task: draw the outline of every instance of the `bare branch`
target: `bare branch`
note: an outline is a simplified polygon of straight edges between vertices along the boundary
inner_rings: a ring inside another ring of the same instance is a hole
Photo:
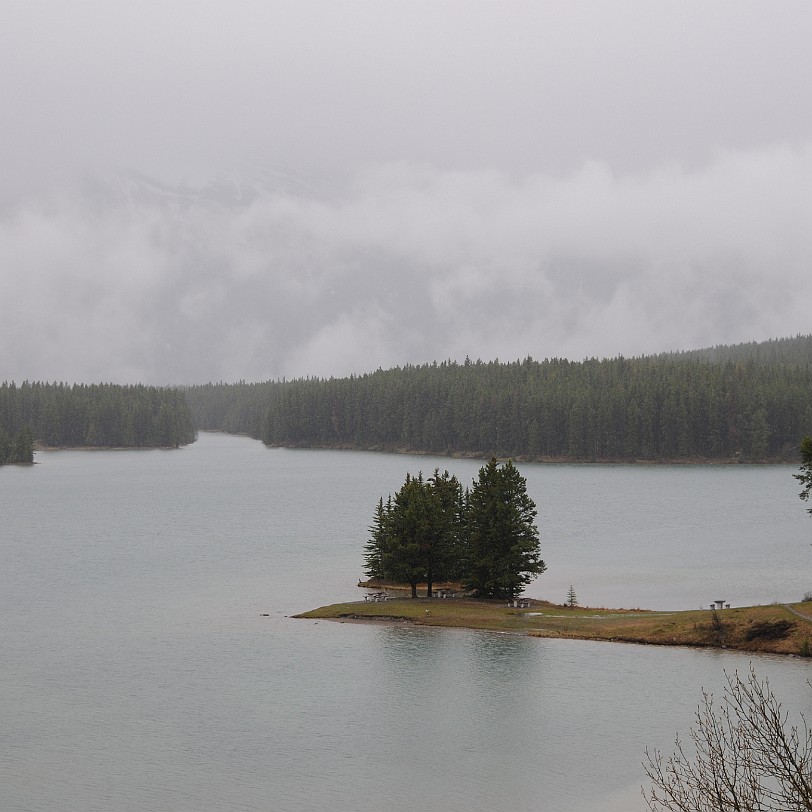
[[[721,705],[715,708],[712,694],[704,692],[695,715],[695,725],[690,732],[690,757],[678,736],[675,742],[675,752],[666,760],[658,750],[645,752],[644,770],[651,783],[650,790],[643,789],[643,796],[651,812],[808,812],[812,812],[812,736],[802,716],[802,728],[788,725],[788,716],[771,690],[767,679],[760,681],[752,668],[744,681],[738,673],[726,674],[726,684]]]

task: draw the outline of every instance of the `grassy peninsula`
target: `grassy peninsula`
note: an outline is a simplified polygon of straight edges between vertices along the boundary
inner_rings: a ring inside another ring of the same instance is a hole
[[[765,653],[812,656],[812,602],[731,608],[722,610],[658,611],[572,607],[532,600],[527,608],[511,608],[503,601],[478,600],[470,598],[433,599],[396,597],[380,602],[350,602],[326,606],[295,616],[299,618],[365,622],[402,622],[426,626],[479,629],[539,637],[580,639],[660,645],[710,647]]]

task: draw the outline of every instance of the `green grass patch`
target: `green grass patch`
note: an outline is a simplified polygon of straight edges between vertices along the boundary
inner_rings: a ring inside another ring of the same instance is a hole
[[[812,622],[792,613],[782,605],[757,606],[718,610],[697,610],[670,612],[570,607],[533,600],[527,609],[509,608],[504,601],[488,601],[469,598],[435,599],[396,598],[379,603],[351,602],[322,607],[296,616],[300,618],[347,620],[366,622],[405,622],[427,626],[479,629],[526,634],[531,636],[616,641],[646,644],[721,647],[740,650],[809,656]],[[791,604],[800,613],[812,616],[812,602]]]

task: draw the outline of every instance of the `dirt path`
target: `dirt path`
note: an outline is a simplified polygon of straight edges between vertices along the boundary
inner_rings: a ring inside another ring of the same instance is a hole
[[[790,612],[795,615],[807,621],[812,622],[812,616],[802,613],[787,604],[783,604],[784,608],[785,608]]]

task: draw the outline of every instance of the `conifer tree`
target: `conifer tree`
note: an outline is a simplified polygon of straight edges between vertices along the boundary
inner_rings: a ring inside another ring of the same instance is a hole
[[[427,578],[426,551],[430,530],[430,504],[426,486],[421,474],[417,479],[407,474],[406,481],[394,498],[393,507],[385,546],[382,552],[382,567],[387,579],[410,584],[412,598],[417,598],[417,584]]]
[[[462,488],[456,476],[450,474],[447,470],[441,474],[436,468],[434,474],[429,480],[432,515],[430,526],[430,539],[431,545],[427,582],[430,590],[435,581],[459,580],[462,574],[461,565],[464,556],[462,550],[464,515]]]
[[[381,497],[376,507],[364,553],[365,571],[370,578],[410,584],[412,597],[417,597],[417,583],[426,582],[428,597],[432,597],[434,583],[441,581],[462,581],[479,596],[498,598],[513,597],[534,577],[546,569],[540,558],[535,505],[526,492],[526,482],[510,461],[501,467],[492,459],[481,471],[471,490],[463,490],[457,478],[446,471],[441,474],[437,468],[430,479],[424,480],[421,472],[416,478],[408,474],[402,488],[385,503]]]
[[[25,425],[20,431],[15,439],[11,455],[10,462],[21,464],[28,464],[33,463],[34,454],[33,443],[33,435],[29,426]]]
[[[526,482],[510,460],[501,466],[493,458],[480,471],[471,491],[468,515],[469,545],[467,587],[480,597],[497,598],[511,598],[520,593],[523,587],[547,568],[540,557],[539,534],[534,520],[537,514],[536,507],[526,490]]]
[[[383,551],[388,545],[388,522],[392,507],[391,506],[391,496],[385,509],[383,499],[381,496],[375,511],[372,524],[369,529],[370,537],[365,547],[365,573],[369,579],[384,579],[385,575],[383,567]]]
[[[809,500],[810,494],[812,491],[812,437],[806,435],[801,442],[800,450],[802,459],[802,463],[799,474],[793,475],[804,487],[798,496],[805,501]],[[812,508],[808,508],[808,512],[812,515]]]
[[[381,497],[376,508],[364,554],[366,574],[371,578],[409,583],[415,598],[417,583],[427,583],[427,596],[432,597],[434,582],[458,578],[461,573],[463,526],[464,521],[462,489],[457,478],[446,471],[442,474],[437,469],[429,480],[424,480],[422,474],[415,478],[408,474],[399,492],[385,504]]]
[[[8,462],[11,455],[12,445],[11,439],[3,428],[4,427],[0,426],[0,466]]]

